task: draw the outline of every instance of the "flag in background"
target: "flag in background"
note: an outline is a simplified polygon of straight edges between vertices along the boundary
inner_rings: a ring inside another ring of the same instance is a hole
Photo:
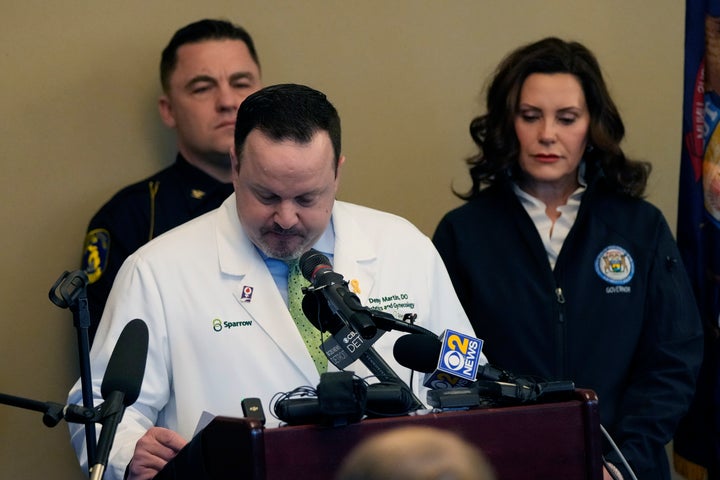
[[[720,0],[686,0],[686,7],[683,136],[678,209],[677,242],[693,286],[705,329],[705,355],[694,402],[687,416],[681,421],[674,440],[675,470],[690,480],[720,479],[720,428],[718,406],[720,402],[720,380],[718,376],[718,322],[720,311]]]

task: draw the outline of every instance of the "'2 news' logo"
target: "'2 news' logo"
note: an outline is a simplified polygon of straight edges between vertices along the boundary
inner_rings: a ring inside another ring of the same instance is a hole
[[[459,387],[466,386],[476,379],[479,363],[480,354],[483,344],[482,340],[448,329],[442,337],[442,346],[438,366],[435,372],[425,377],[424,385],[434,389]]]

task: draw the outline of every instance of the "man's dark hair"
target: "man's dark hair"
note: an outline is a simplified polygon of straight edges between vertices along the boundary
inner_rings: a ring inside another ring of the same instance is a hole
[[[238,40],[245,43],[254,62],[260,67],[259,59],[251,36],[245,29],[226,20],[204,19],[185,26],[178,30],[173,36],[168,44],[162,52],[160,66],[160,79],[164,92],[169,92],[169,79],[177,63],[177,51],[182,45],[210,40]]]
[[[238,111],[235,132],[235,150],[240,164],[244,144],[251,131],[257,129],[269,138],[275,141],[291,140],[303,144],[309,143],[318,131],[327,131],[333,147],[336,167],[341,153],[341,127],[338,112],[323,93],[306,86],[294,84],[281,84],[264,88],[247,97],[242,103]]]

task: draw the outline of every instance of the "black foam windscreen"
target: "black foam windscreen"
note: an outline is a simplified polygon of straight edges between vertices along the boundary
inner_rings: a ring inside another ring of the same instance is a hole
[[[318,266],[322,265],[327,266],[327,268],[331,270],[332,265],[327,256],[314,249],[310,249],[301,256],[299,260],[299,265],[304,278],[311,282],[313,281],[313,274]]]
[[[124,394],[123,405],[128,406],[135,402],[140,392],[144,376],[148,350],[148,331],[146,323],[140,319],[134,319],[125,326],[118,339],[110,358],[102,381],[101,390],[103,398],[107,398],[110,393],[116,391]]]
[[[333,314],[324,298],[316,296],[314,293],[309,292],[303,297],[302,304],[302,309],[305,316],[314,327],[322,332],[328,332],[333,335],[337,333],[343,328],[344,324],[337,316]]]
[[[412,370],[427,373],[434,372],[438,365],[438,361],[442,348],[442,344],[439,338],[433,335],[417,334],[409,334],[398,338],[394,345],[393,350],[394,357],[400,365]]]

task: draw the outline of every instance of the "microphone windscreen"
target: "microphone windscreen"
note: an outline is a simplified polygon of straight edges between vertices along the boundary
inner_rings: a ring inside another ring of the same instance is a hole
[[[110,358],[102,381],[101,390],[103,398],[107,398],[110,393],[115,391],[124,393],[123,405],[128,406],[135,402],[140,392],[144,376],[148,350],[148,331],[146,323],[140,319],[134,319],[125,326],[118,339]]]
[[[332,311],[325,300],[313,293],[308,293],[303,297],[302,304],[302,309],[304,314],[310,323],[317,329],[322,332],[328,332],[333,335],[337,334],[345,325]]]
[[[394,357],[400,365],[415,371],[429,373],[436,370],[442,346],[441,340],[433,335],[417,334],[409,334],[398,338],[394,345],[393,350]]]
[[[313,274],[318,266],[324,265],[331,269],[332,265],[327,256],[314,249],[310,249],[301,256],[299,260],[299,266],[303,276],[307,280],[311,282],[313,281]]]
[[[318,300],[314,294],[309,292],[304,295],[301,305],[304,315],[315,328],[321,331],[325,331],[322,325],[320,325],[318,318],[319,318],[320,306]]]

